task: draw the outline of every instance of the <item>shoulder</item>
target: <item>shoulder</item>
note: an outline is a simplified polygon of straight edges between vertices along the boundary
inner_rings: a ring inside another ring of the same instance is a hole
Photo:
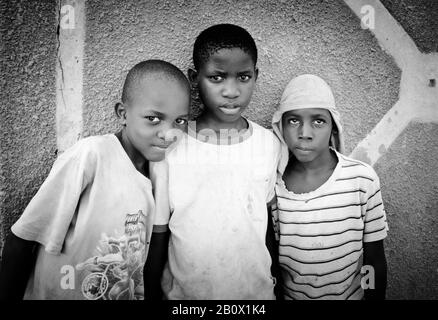
[[[251,125],[253,130],[252,134],[252,138],[255,140],[259,140],[261,142],[270,143],[273,145],[274,149],[279,150],[280,148],[280,142],[279,140],[276,136],[271,129],[264,128],[264,127],[252,121],[247,119],[247,120]]]
[[[257,123],[247,119],[248,123],[252,126],[253,132],[255,134],[263,135],[269,137],[275,137],[275,136],[272,130],[270,130],[258,124]]]
[[[169,148],[167,152],[166,157],[165,159],[169,162],[172,162],[182,156],[187,156],[188,150],[188,149],[192,149],[188,145],[193,145],[195,141],[196,142],[194,138],[189,138],[188,133],[184,133],[178,137],[177,141],[172,144]]]
[[[372,166],[364,162],[352,158],[344,155],[337,152],[341,167],[342,167],[343,175],[353,176],[367,180],[371,182],[375,182],[379,183],[379,179],[376,172]]]
[[[78,141],[72,146],[63,152],[59,157],[60,159],[65,158],[77,158],[86,159],[91,157],[95,157],[111,150],[115,144],[117,138],[113,135],[107,134],[109,135],[93,136],[87,137],[82,139]]]
[[[96,150],[105,149],[111,146],[115,145],[117,138],[115,135],[111,134],[107,134],[105,135],[93,136],[87,137],[77,142],[80,144],[86,149],[94,149]]]

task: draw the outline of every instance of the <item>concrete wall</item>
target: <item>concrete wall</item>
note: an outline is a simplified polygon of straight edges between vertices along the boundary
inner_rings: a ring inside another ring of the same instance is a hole
[[[255,1],[247,0],[234,5],[234,1],[223,2],[217,1],[149,1],[138,3],[133,0],[122,6],[116,1],[106,1],[103,7],[100,1],[87,1],[87,30],[85,52],[86,59],[84,71],[84,135],[90,135],[114,130],[113,103],[120,98],[120,90],[127,71],[139,60],[158,57],[171,61],[185,71],[191,64],[191,48],[198,33],[212,24],[226,22],[238,24],[246,28],[254,37],[259,50],[260,59],[259,64],[260,74],[252,103],[247,113],[248,118],[270,127],[271,115],[285,86],[293,76],[303,73],[316,73],[327,79],[333,89],[340,108],[343,112],[345,127],[348,133],[346,143],[348,153],[369,132],[397,100],[400,72],[390,57],[384,54],[372,34],[361,29],[358,19],[343,2],[299,1]],[[361,111],[368,109],[370,116],[360,118]]]
[[[438,39],[437,35],[438,29],[438,19],[436,19],[436,14],[438,11],[438,2],[431,0],[382,0],[382,2],[387,9],[396,19],[402,26],[413,40],[420,51],[425,53],[438,52]]]
[[[0,1],[1,44],[0,113],[0,216],[0,247],[11,225],[19,216],[48,173],[52,164],[56,157],[56,141],[55,118],[56,109],[55,96],[55,68],[57,43],[56,30],[56,12],[53,1]]]
[[[238,24],[246,28],[255,38],[259,51],[259,79],[247,117],[269,128],[270,119],[284,87],[292,77],[302,73],[315,73],[326,79],[333,89],[346,128],[346,151],[372,163],[381,178],[390,231],[386,246],[389,268],[388,297],[394,299],[438,298],[438,281],[437,202],[437,121],[412,120],[402,126],[398,125],[396,116],[392,121],[382,122],[400,101],[402,88],[408,74],[396,56],[382,44],[376,19],[376,30],[363,30],[357,13],[348,1],[295,0],[291,1],[194,1],[186,0],[124,1],[62,1],[58,3],[14,0],[1,5],[2,25],[2,85],[1,134],[0,198],[2,241],[10,226],[18,217],[43,180],[54,160],[55,152],[67,134],[58,124],[69,113],[59,116],[62,104],[57,97],[60,64],[56,55],[58,46],[64,52],[71,35],[75,39],[74,48],[83,47],[83,57],[79,53],[77,60],[84,64],[63,64],[64,75],[80,71],[81,91],[76,94],[83,103],[75,106],[73,113],[82,120],[74,125],[82,137],[116,131],[117,127],[112,107],[120,97],[123,81],[128,69],[141,60],[159,58],[170,61],[185,71],[191,64],[191,49],[197,33],[211,25],[225,22]],[[388,0],[382,2],[393,16],[385,10],[380,10],[401,23],[423,53],[433,55],[437,50],[438,29],[433,27],[438,11],[435,1],[404,1],[404,6]],[[61,7],[67,3],[78,9],[84,7],[85,17],[79,22],[85,31],[84,36],[74,36],[75,30],[61,30],[61,38],[56,33]],[[401,132],[373,157],[367,151],[380,146],[374,143],[395,127]],[[432,101],[437,89],[430,86],[431,98],[427,95],[428,113],[438,109],[436,100]],[[402,102],[414,108],[422,109],[422,105]],[[434,71],[427,76],[438,78]],[[358,152],[364,141],[368,143]],[[62,51],[61,57],[69,55]]]
[[[412,124],[402,133],[380,160],[375,167],[380,176],[390,231],[385,244],[389,270],[388,277],[388,289],[389,297],[404,299],[437,299],[438,271],[438,220],[437,216],[438,200],[438,163],[437,159],[438,151],[438,124]]]

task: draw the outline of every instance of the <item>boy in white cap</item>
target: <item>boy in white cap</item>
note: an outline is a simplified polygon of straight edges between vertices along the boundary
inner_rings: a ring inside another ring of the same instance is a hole
[[[339,113],[335,108],[335,102],[331,89],[324,80],[314,75],[300,75],[289,82],[282,96],[279,108],[273,116],[273,129],[282,144],[281,158],[279,163],[276,189],[277,203],[273,205],[274,224],[279,242],[279,260],[283,281],[284,299],[364,299],[384,299],[386,287],[386,262],[383,244],[388,228],[380,188],[379,178],[371,166],[343,155],[343,139]]]

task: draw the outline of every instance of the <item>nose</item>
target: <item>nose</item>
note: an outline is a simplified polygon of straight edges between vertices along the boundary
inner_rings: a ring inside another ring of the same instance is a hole
[[[175,141],[181,136],[182,132],[179,128],[174,128],[172,124],[163,124],[159,129],[157,133],[157,137],[169,143],[169,144]]]
[[[172,129],[172,125],[168,123],[166,122],[168,121],[163,121],[163,122],[158,129],[157,133],[157,137],[159,137],[161,139],[166,140],[167,132],[171,130]]]
[[[234,99],[238,97],[240,95],[240,91],[236,82],[234,79],[227,79],[224,84],[223,93],[222,91],[223,96],[230,99]]]
[[[298,131],[299,137],[299,139],[307,139],[311,140],[313,137],[313,132],[311,124],[304,122],[299,128],[299,133]]]

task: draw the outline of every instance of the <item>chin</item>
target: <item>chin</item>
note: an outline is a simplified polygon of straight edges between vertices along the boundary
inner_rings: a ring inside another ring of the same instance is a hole
[[[302,163],[307,163],[312,161],[313,159],[306,157],[299,157],[295,156],[295,157],[297,160],[298,161]]]
[[[152,154],[154,155],[149,155],[145,158],[149,161],[154,162],[158,162],[164,160],[165,156],[165,154]]]
[[[224,122],[229,122],[229,123],[238,121],[242,116],[241,113],[231,115],[221,114],[219,118]]]
[[[298,154],[293,153],[294,157],[300,162],[304,163],[313,161],[316,158],[312,155],[306,155],[308,156],[304,155]]]

